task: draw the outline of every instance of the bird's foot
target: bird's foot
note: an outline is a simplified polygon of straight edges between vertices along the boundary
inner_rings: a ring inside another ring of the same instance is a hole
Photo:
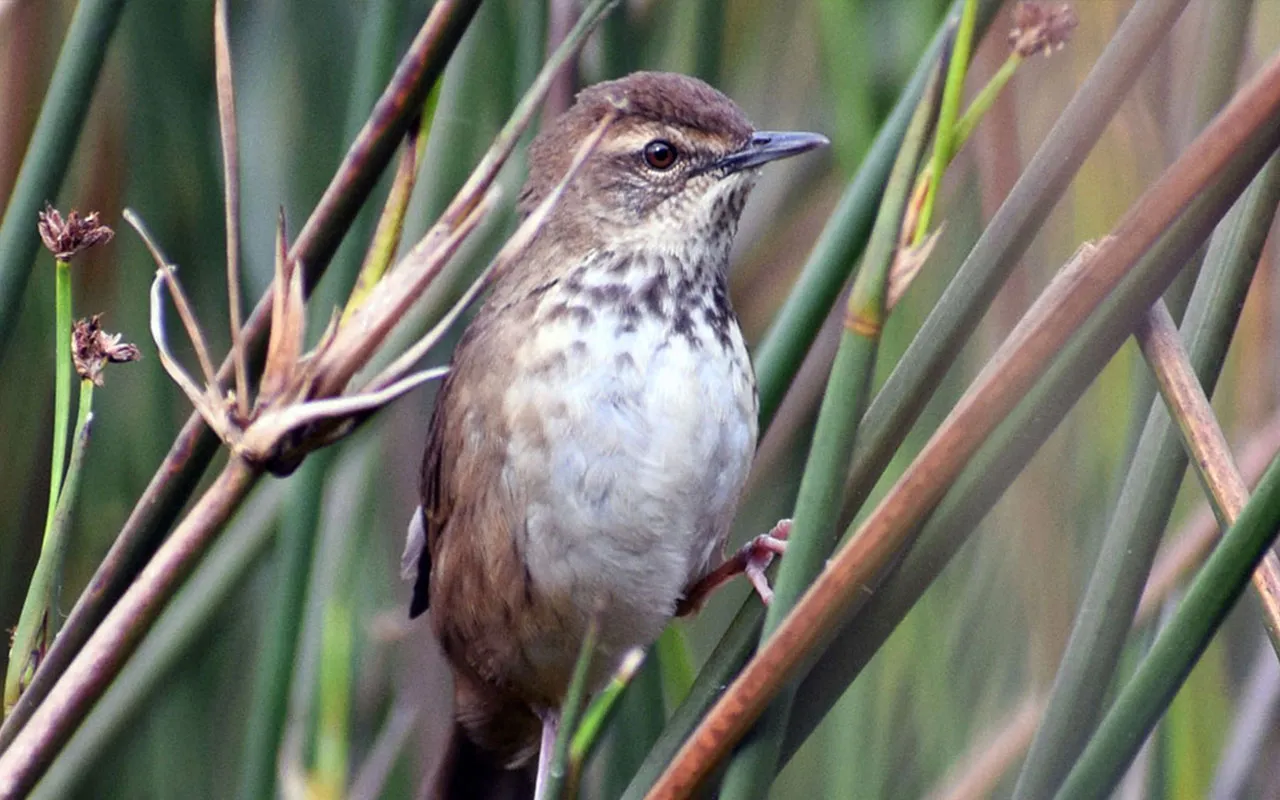
[[[676,609],[677,617],[697,612],[713,591],[736,575],[745,574],[764,604],[769,605],[774,597],[765,572],[775,557],[785,553],[788,539],[792,526],[792,520],[785,519],[778,522],[768,533],[756,536],[713,571],[689,587]]]

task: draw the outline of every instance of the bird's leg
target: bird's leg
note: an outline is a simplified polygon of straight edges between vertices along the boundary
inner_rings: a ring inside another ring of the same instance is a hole
[[[539,713],[542,723],[542,731],[535,785],[534,800],[544,800],[544,793],[550,770],[557,736],[560,718],[560,713],[558,709],[549,709]]]
[[[676,615],[681,616],[696,612],[715,589],[737,575],[745,574],[764,604],[769,605],[774,595],[764,572],[775,556],[784,554],[792,525],[792,519],[780,520],[768,533],[756,536],[745,544],[737,553],[724,561],[721,565],[688,588],[677,606]]]

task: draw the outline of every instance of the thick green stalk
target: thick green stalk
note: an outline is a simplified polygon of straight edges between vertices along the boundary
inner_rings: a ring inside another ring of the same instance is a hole
[[[823,69],[822,74],[831,121],[828,131],[833,154],[843,174],[853,174],[860,159],[864,157],[875,133],[876,116],[873,84],[867,80],[877,55],[869,45],[877,34],[868,23],[875,15],[869,12],[865,0],[820,0],[813,5],[817,23],[816,30]]]
[[[1061,799],[1106,797],[1110,793],[1177,692],[1249,581],[1251,574],[1275,538],[1280,525],[1280,457],[1267,470],[1239,518],[1226,534],[1196,577],[1170,622],[1161,632],[1129,683],[1123,688],[1057,795]]]
[[[319,689],[315,766],[310,782],[319,798],[339,798],[344,796],[347,782],[352,682],[353,640],[353,618],[347,597],[330,597],[324,606],[322,627],[322,639],[319,661]]]
[[[0,358],[13,331],[31,266],[39,243],[33,223],[40,208],[56,196],[71,159],[91,101],[96,80],[125,0],[83,0],[77,4],[43,104],[0,226]],[[63,336],[70,337],[69,320]],[[57,453],[59,459],[65,456],[65,448]]]
[[[683,629],[677,626],[668,626],[654,645],[662,670],[661,690],[668,704],[673,707],[682,702],[687,695],[696,677],[696,672],[688,643]]]
[[[239,797],[243,800],[274,796],[278,756],[288,703],[312,563],[324,481],[336,451],[328,448],[309,456],[291,479],[285,508],[280,517],[271,606],[262,635],[239,780]]]
[[[887,287],[904,215],[919,162],[926,147],[937,108],[940,74],[937,70],[917,107],[892,170],[862,265],[850,294],[841,341],[832,368],[814,432],[813,442],[800,485],[787,555],[778,572],[774,596],[767,612],[760,643],[765,642],[791,610],[822,567],[837,543],[837,524],[843,480],[848,469],[859,422],[868,397],[886,308]],[[727,799],[765,797],[773,780],[794,694],[795,685],[780,693],[755,728],[740,745],[728,769],[721,795]]]
[[[713,85],[718,85],[720,71],[726,0],[697,0],[698,5],[696,18],[697,30],[696,42],[697,46],[694,56],[694,75]]]
[[[1131,623],[1187,465],[1187,455],[1180,436],[1163,402],[1157,399],[1153,404],[1083,598],[1055,681],[1045,718],[1033,742],[1015,789],[1015,798],[1047,797],[1056,789],[1083,748],[1102,709],[1121,656]],[[1221,256],[1232,245],[1231,234],[1256,241],[1256,225],[1272,219],[1280,192],[1280,167],[1274,157],[1224,227],[1230,234],[1216,238],[1186,312],[1183,329],[1195,370],[1207,394],[1211,394],[1224,363],[1226,350],[1256,263],[1252,258],[1231,262]],[[1256,202],[1260,217],[1246,214]]]
[[[45,531],[46,538],[51,526],[63,479],[69,426],[72,362],[71,351],[72,329],[72,304],[70,266],[69,261],[58,258],[55,262],[55,353],[54,370],[55,380],[53,440],[50,462],[50,482]]]
[[[57,578],[60,574],[65,531],[58,531],[54,523],[63,484],[69,427],[72,362],[72,306],[70,264],[65,258],[55,258],[55,355],[54,364],[55,386],[49,493],[40,554],[11,643],[4,689],[4,716],[8,716],[29,684],[51,641],[54,627],[51,617],[56,604]],[[90,403],[85,401],[86,390],[82,389],[78,429],[89,412]],[[86,396],[91,400],[92,388],[91,382]]]

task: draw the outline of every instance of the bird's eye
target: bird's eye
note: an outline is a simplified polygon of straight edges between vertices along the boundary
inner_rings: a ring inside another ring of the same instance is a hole
[[[675,164],[678,154],[674,145],[665,140],[655,139],[646,145],[643,152],[646,163],[652,168],[658,170],[667,170]]]

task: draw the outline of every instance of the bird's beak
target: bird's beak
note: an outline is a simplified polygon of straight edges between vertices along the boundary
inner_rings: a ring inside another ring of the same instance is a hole
[[[757,167],[771,161],[796,155],[816,148],[829,146],[829,140],[820,134],[801,132],[782,132],[760,131],[754,133],[746,147],[721,159],[716,165],[728,173],[732,173]]]

